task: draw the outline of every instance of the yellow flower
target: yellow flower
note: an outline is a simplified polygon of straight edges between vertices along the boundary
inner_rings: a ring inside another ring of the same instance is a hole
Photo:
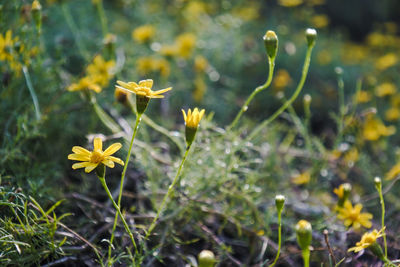
[[[400,163],[395,164],[386,174],[385,177],[386,180],[391,180],[398,176],[400,173]]]
[[[362,204],[357,204],[353,207],[352,203],[350,201],[346,201],[343,208],[339,208],[338,210],[339,214],[338,213],[338,218],[344,221],[344,224],[346,227],[353,226],[354,229],[358,229],[362,226],[369,228],[372,226],[370,219],[372,219],[372,214],[368,213],[361,213],[362,208],[363,208]]]
[[[376,68],[379,70],[384,70],[394,65],[398,62],[398,58],[396,54],[392,53],[389,53],[379,58],[378,59],[375,64]]]
[[[205,111],[203,108],[200,112],[198,108],[195,108],[192,113],[191,109],[188,109],[187,116],[183,108],[182,111],[186,127],[196,129],[198,128],[198,125],[202,118],[205,112]]]
[[[120,159],[112,156],[110,156],[119,150],[123,146],[119,143],[115,143],[110,146],[104,151],[102,149],[102,142],[101,138],[94,138],[94,148],[92,152],[89,151],[82,147],[78,146],[73,146],[72,150],[75,154],[69,154],[68,159],[70,160],[83,161],[78,163],[74,163],[72,166],[73,169],[84,168],[86,173],[88,173],[95,169],[99,164],[103,164],[108,167],[112,168],[115,166],[114,162],[124,166],[124,162]]]
[[[13,31],[9,30],[4,34],[4,37],[3,34],[0,34],[0,61],[4,61],[5,60],[9,61],[13,61],[13,57],[12,56],[11,51],[16,41],[17,43],[18,39],[17,37],[13,39],[12,36],[12,32]]]
[[[295,184],[300,185],[309,183],[309,182],[311,178],[311,172],[308,170],[296,176],[292,177],[292,179],[291,181]]]
[[[151,25],[142,25],[144,26],[137,27],[132,33],[132,38],[140,43],[144,43],[149,41],[154,37],[155,33],[155,27]]]
[[[312,25],[317,28],[323,28],[327,26],[328,26],[329,22],[329,17],[323,14],[319,15],[316,15],[311,18]]]
[[[39,1],[38,0],[34,0],[32,3],[31,9],[34,10],[41,10],[41,5]]]
[[[179,35],[176,39],[177,50],[179,55],[184,58],[189,58],[192,53],[193,49],[194,49],[196,40],[196,36],[194,34],[190,33],[186,33]]]
[[[389,121],[395,121],[399,119],[400,117],[400,109],[396,107],[392,107],[387,110],[386,109],[385,115],[385,119]]]
[[[140,96],[144,96],[148,98],[163,98],[164,96],[160,94],[167,92],[173,88],[171,87],[156,91],[152,91],[151,89],[153,85],[153,80],[151,79],[146,79],[148,80],[143,80],[139,81],[139,84],[138,84],[134,82],[130,82],[126,83],[127,82],[117,81],[117,82],[120,86],[116,85],[116,87],[122,89]]]
[[[176,55],[177,55],[178,51],[178,47],[175,45],[163,45],[160,50],[160,54],[166,57],[172,57]]]
[[[367,91],[361,90],[357,92],[355,96],[355,101],[358,103],[366,103],[370,101],[372,97],[370,93]]]
[[[303,0],[278,0],[278,4],[285,7],[294,7],[299,5],[303,3]]]
[[[102,87],[104,87],[108,85],[109,81],[112,77],[113,76],[112,69],[113,69],[115,65],[115,61],[111,60],[109,61],[105,61],[103,57],[101,55],[97,55],[93,60],[94,61],[90,64],[89,64],[86,70],[88,74],[88,76],[90,76]]]
[[[375,141],[379,139],[382,136],[388,136],[392,135],[396,132],[396,128],[393,126],[386,127],[380,120],[371,115],[369,116],[368,116],[364,124],[363,129],[363,137],[367,140],[371,141]]]
[[[376,87],[375,92],[376,96],[381,97],[382,97],[395,94],[396,92],[396,88],[394,84],[392,83],[384,83]]]
[[[208,67],[208,63],[207,59],[202,56],[196,56],[195,59],[194,64],[194,68],[196,72],[202,72],[206,71],[207,67]]]
[[[96,93],[100,93],[102,89],[96,82],[96,79],[92,79],[94,78],[90,76],[86,76],[81,79],[80,79],[78,83],[74,83],[70,85],[67,89],[69,91],[78,91],[87,89],[95,91]]]
[[[197,102],[201,102],[207,89],[207,86],[203,78],[199,76],[195,79],[194,83],[195,89],[193,92],[193,99]]]
[[[366,233],[363,235],[360,241],[356,243],[356,246],[349,249],[348,248],[348,252],[353,251],[356,253],[360,251],[369,247],[376,242],[377,238],[381,237],[383,229],[381,229],[378,233],[378,231],[374,229],[372,232]]]
[[[274,86],[278,89],[281,89],[287,87],[292,81],[290,75],[287,70],[283,69],[279,69],[281,70],[278,70],[274,79],[274,83],[273,81]]]
[[[336,194],[339,199],[342,199],[344,195],[344,187],[343,185],[345,184],[341,184],[337,189],[336,187],[333,191],[335,195]]]

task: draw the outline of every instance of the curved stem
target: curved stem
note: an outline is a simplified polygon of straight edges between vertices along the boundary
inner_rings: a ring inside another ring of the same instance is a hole
[[[263,85],[259,86],[256,88],[254,90],[247,99],[246,101],[243,105],[233,121],[228,127],[228,131],[234,127],[235,127],[243,113],[247,110],[250,103],[255,96],[260,92],[268,88],[272,81],[275,64],[275,59],[268,58],[269,60],[269,72],[267,80]]]
[[[247,139],[249,140],[253,138],[266,126],[278,117],[282,112],[286,110],[287,107],[293,103],[300,93],[303,87],[309,70],[311,55],[313,47],[314,46],[309,46],[306,54],[305,61],[303,66],[302,75],[298,85],[295,91],[291,97],[274,113],[267,119],[263,121],[260,125],[256,127],[248,137]]]
[[[119,207],[116,202],[115,202],[109,189],[106,183],[105,179],[105,175],[102,176],[104,177],[98,176],[98,177],[109,198],[111,200],[114,207],[121,218],[121,220],[123,223],[124,227],[128,234],[134,247],[136,254],[138,254],[138,251],[137,246],[132,233],[128,225],[121,212]]]
[[[163,209],[166,204],[168,199],[173,192],[175,188],[174,188],[177,183],[178,183],[180,175],[182,169],[190,149],[190,146],[188,146],[183,157],[179,167],[176,175],[173,181],[169,187],[167,193],[166,193],[160,206],[157,211],[157,213],[150,226],[146,234],[145,239],[149,237],[151,233],[154,229],[156,225],[156,223]]]
[[[121,176],[120,187],[118,198],[118,207],[120,207],[121,203],[123,189],[125,176],[130,158],[133,144],[137,131],[139,127],[139,122],[140,124],[142,114],[138,114],[136,118],[136,120],[135,125],[130,144],[124,166]],[[117,212],[114,219],[114,222],[108,250],[108,263],[111,264],[111,254],[112,246],[115,234],[115,232],[119,214]]]
[[[385,205],[383,196],[382,192],[382,188],[381,183],[379,187],[378,186],[378,191],[380,199],[381,209],[382,214],[381,217],[382,230],[382,234],[384,242],[384,249],[385,257],[387,257],[387,245],[385,229],[385,224],[384,220],[385,216]]]
[[[275,258],[273,262],[270,266],[271,267],[273,267],[276,263],[280,255],[281,245],[282,238],[281,237],[281,227],[282,229],[281,220],[281,212],[282,211],[278,212],[278,225],[279,223],[278,230],[278,250]]]
[[[303,250],[302,249],[302,254],[304,262],[304,267],[309,267],[310,251],[308,248]]]
[[[101,0],[96,4],[97,11],[99,15],[101,23],[102,32],[103,36],[103,38],[105,38],[108,32],[107,23],[107,19],[105,15],[103,4],[103,1]]]

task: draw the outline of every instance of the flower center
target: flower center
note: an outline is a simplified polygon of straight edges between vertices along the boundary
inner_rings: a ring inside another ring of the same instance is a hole
[[[98,163],[102,162],[104,158],[103,153],[103,152],[99,150],[95,150],[91,153],[90,162],[94,163]]]
[[[349,218],[353,221],[357,221],[359,216],[359,214],[354,208],[349,214]]]

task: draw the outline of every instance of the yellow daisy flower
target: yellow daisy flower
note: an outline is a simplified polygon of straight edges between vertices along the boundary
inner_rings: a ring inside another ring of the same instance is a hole
[[[184,117],[186,127],[198,129],[198,125],[202,118],[205,112],[205,111],[203,108],[200,112],[198,108],[195,108],[192,113],[191,109],[188,109],[187,115],[183,109],[182,108],[182,112]]]
[[[353,207],[352,203],[350,201],[346,201],[344,204],[343,208],[339,208],[338,210],[339,214],[338,213],[338,218],[344,221],[344,224],[346,227],[353,226],[354,229],[358,229],[362,226],[369,228],[372,226],[370,219],[372,219],[372,214],[368,213],[361,213],[362,208],[363,208],[362,204],[357,204]]]
[[[153,80],[151,79],[146,79],[148,80],[143,80],[139,81],[139,84],[138,84],[134,82],[128,82],[128,83],[121,81],[117,81],[118,85],[115,87],[125,90],[129,92],[134,93],[137,95],[144,96],[148,98],[163,98],[164,96],[160,94],[162,94],[172,89],[172,87],[170,87],[160,90],[156,91],[152,91],[151,89],[153,85]]]
[[[360,241],[356,243],[356,246],[349,249],[348,248],[349,253],[350,251],[354,251],[356,253],[360,251],[369,247],[376,242],[376,239],[382,236],[382,233],[383,229],[381,229],[378,233],[378,231],[374,229],[372,232],[366,233],[363,235]]]
[[[84,168],[86,173],[88,173],[95,169],[101,163],[108,167],[112,168],[115,166],[114,162],[124,166],[124,162],[120,159],[112,156],[110,156],[119,150],[123,146],[119,143],[115,143],[110,146],[104,151],[102,149],[102,142],[101,138],[94,138],[94,148],[92,152],[91,152],[84,148],[79,146],[75,146],[71,149],[75,154],[68,154],[68,159],[72,160],[81,161],[83,162],[75,163],[72,166],[73,169]]]

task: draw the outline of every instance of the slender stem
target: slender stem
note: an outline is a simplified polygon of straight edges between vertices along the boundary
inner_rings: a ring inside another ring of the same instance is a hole
[[[272,267],[273,267],[276,263],[278,259],[280,254],[282,237],[281,236],[281,227],[282,229],[281,221],[281,217],[282,209],[279,213],[278,211],[278,225],[279,223],[278,230],[278,249],[275,259],[271,265],[269,266]]]
[[[121,212],[119,207],[116,202],[115,202],[109,189],[106,183],[105,178],[105,174],[103,177],[99,176],[98,177],[109,198],[111,200],[114,207],[121,218],[121,220],[131,240],[135,250],[136,254],[138,254],[138,251],[137,246],[132,233],[128,225]]]
[[[103,2],[102,0],[99,0],[96,4],[97,11],[99,15],[101,23],[103,38],[107,35],[108,31],[107,24],[107,19],[105,15],[104,9]]]
[[[341,73],[339,73],[338,76],[338,91],[339,109],[338,128],[338,136],[336,140],[336,143],[340,143],[342,139],[344,127],[344,118],[346,110],[345,109],[344,87],[344,83],[343,78]]]
[[[304,267],[309,267],[310,251],[308,248],[303,250],[302,251],[302,255],[304,262]]]
[[[142,114],[138,114],[136,118],[136,122],[135,125],[130,144],[124,166],[121,176],[120,184],[120,188],[118,198],[118,206],[120,207],[121,203],[122,195],[124,184],[125,175],[127,170],[127,168],[130,158],[133,144],[137,131],[139,127],[139,122],[140,124]],[[109,267],[111,263],[110,258],[111,260],[111,255],[112,245],[114,240],[115,232],[119,214],[117,213],[116,213],[112,230],[108,251],[108,259]]]
[[[381,209],[382,213],[381,218],[382,229],[382,234],[384,242],[384,247],[385,257],[387,257],[387,245],[385,229],[385,224],[384,220],[385,216],[385,205],[383,196],[382,191],[382,185],[380,184],[379,188],[378,186],[378,191],[380,199]]]
[[[269,60],[269,72],[267,80],[263,85],[259,86],[256,88],[254,90],[247,99],[236,116],[232,123],[228,126],[228,130],[233,129],[231,128],[235,127],[243,113],[247,110],[250,103],[255,96],[260,92],[268,88],[272,81],[275,64],[275,59],[268,58]]]
[[[314,46],[308,46],[304,64],[303,66],[302,75],[299,83],[293,95],[273,114],[267,119],[263,121],[260,125],[256,127],[248,137],[247,139],[249,140],[253,138],[265,127],[278,117],[287,107],[293,103],[300,93],[303,87],[309,70],[311,55],[313,47]]]
[[[150,226],[145,237],[146,240],[149,237],[151,233],[154,229],[156,225],[156,223],[168,199],[173,192],[174,190],[175,185],[178,183],[180,175],[182,169],[186,159],[191,146],[188,146],[183,157],[179,167],[176,175],[173,181],[169,187],[167,193],[166,193],[160,206],[157,211],[157,213]]]
[[[29,73],[28,68],[25,66],[22,67],[22,68],[26,82],[28,88],[33,101],[35,111],[36,119],[39,121],[41,118],[40,109],[38,99],[32,84]]]

